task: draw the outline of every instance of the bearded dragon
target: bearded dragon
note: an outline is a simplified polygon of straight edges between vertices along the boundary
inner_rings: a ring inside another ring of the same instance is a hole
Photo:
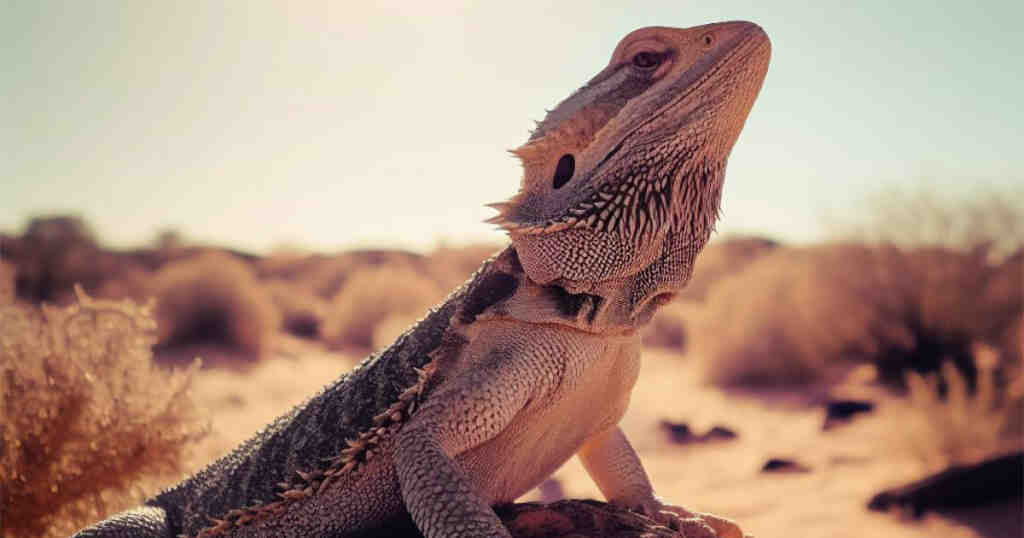
[[[760,89],[770,58],[770,42],[760,27],[750,22],[726,22],[685,29],[653,27],[633,31],[618,44],[607,67],[546,115],[524,145],[513,151],[525,168],[519,193],[494,207],[499,212],[491,221],[508,232],[510,245],[483,264],[471,278],[385,350],[376,353],[210,466],[134,508],[81,531],[75,537],[243,537],[376,536],[412,523],[426,538],[509,537],[491,506],[511,502],[540,483],[570,457],[576,454],[609,502],[646,514],[689,537],[740,536],[739,528],[727,520],[670,505],[655,495],[640,460],[617,424],[625,412],[639,368],[640,346],[637,331],[688,282],[695,258],[708,239],[718,214],[726,161]]]

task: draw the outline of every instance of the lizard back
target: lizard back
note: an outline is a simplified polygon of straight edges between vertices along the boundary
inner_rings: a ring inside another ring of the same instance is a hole
[[[497,258],[515,254],[511,246],[484,262],[470,278],[387,348],[372,354],[310,398],[279,417],[238,447],[188,478],[148,500],[145,504],[165,509],[172,534],[214,536],[235,525],[244,524],[264,511],[279,508],[283,503],[313,494],[313,488],[304,489],[323,480],[323,470],[337,466],[342,455],[354,453],[352,440],[364,439],[381,425],[378,418],[394,407],[412,387],[425,390],[424,371],[432,360],[432,354],[440,348],[454,315],[471,316],[512,293],[514,283],[491,268]],[[309,462],[322,462],[321,468],[310,468]]]

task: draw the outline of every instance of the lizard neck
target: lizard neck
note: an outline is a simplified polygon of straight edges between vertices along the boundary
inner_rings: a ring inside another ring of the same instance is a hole
[[[472,322],[498,320],[541,325],[555,325],[569,329],[595,334],[630,337],[635,335],[637,328],[648,321],[651,317],[635,310],[635,277],[603,282],[596,285],[582,286],[578,283],[564,282],[541,284],[533,281],[523,269],[513,245],[494,261],[493,269],[515,281],[514,290],[499,301],[492,301],[469,319],[464,315],[458,316],[461,325],[467,328]],[[472,294],[467,298],[472,301]]]

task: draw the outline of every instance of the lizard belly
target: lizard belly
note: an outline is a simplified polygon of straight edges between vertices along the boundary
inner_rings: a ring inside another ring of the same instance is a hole
[[[566,357],[566,371],[561,382],[542,398],[530,402],[499,435],[485,443],[457,456],[457,460],[470,477],[477,491],[492,504],[511,502],[539,484],[573,455],[591,437],[618,423],[628,406],[630,393],[636,380],[639,366],[639,347],[633,337],[612,339],[575,332]],[[539,334],[534,337],[565,338],[561,335]]]

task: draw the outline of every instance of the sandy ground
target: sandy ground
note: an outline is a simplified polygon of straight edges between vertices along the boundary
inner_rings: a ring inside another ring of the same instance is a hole
[[[1006,516],[1018,507],[1001,507],[996,514],[966,515],[958,521],[933,514],[915,522],[896,514],[870,513],[864,505],[875,492],[923,476],[929,469],[901,442],[899,425],[882,401],[878,413],[824,433],[821,429],[823,411],[794,403],[794,398],[757,398],[732,395],[700,384],[692,366],[677,354],[649,350],[623,426],[643,460],[658,493],[666,499],[696,510],[718,513],[738,520],[747,532],[759,537],[857,537],[927,538],[1021,537],[1019,518],[1007,527]],[[298,403],[356,363],[360,357],[332,354],[294,341],[285,355],[252,365],[219,366],[202,370],[195,381],[192,395],[211,413],[211,434],[199,444],[192,460],[194,469],[231,449],[276,416]],[[673,444],[658,426],[662,419],[687,422],[699,432],[719,423],[740,433],[736,440],[684,446]],[[554,474],[566,497],[602,497],[575,458]],[[808,473],[766,474],[759,470],[769,457],[793,458],[811,468]],[[523,500],[537,500],[541,495],[534,490]]]

